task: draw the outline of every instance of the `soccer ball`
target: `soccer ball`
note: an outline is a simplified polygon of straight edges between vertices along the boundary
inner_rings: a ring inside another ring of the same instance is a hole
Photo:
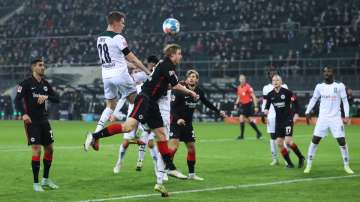
[[[173,18],[167,18],[163,23],[163,30],[165,34],[175,34],[179,32],[180,30],[180,24],[178,20]]]

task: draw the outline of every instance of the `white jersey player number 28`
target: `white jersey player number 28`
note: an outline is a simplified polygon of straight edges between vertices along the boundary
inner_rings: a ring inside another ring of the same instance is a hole
[[[109,53],[109,49],[106,43],[102,43],[104,44],[98,44],[98,45],[97,49],[98,47],[99,56],[101,59],[101,63],[103,64],[107,63],[111,63],[111,58]]]

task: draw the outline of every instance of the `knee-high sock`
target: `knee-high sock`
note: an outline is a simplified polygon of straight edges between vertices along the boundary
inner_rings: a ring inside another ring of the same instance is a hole
[[[261,133],[258,128],[256,124],[252,121],[249,122],[251,123],[249,123],[251,127],[255,130],[257,134],[260,134]]]
[[[138,150],[138,161],[144,162],[142,161],[144,161],[144,157],[146,148],[146,145],[139,145]]]
[[[281,153],[283,157],[288,165],[293,165],[293,163],[292,163],[287,149],[286,148],[282,148],[281,151]]]
[[[106,123],[109,119],[110,116],[113,112],[114,111],[110,108],[106,107],[103,111],[99,121],[98,120],[97,128],[96,126],[95,132],[97,132],[103,129]]]
[[[127,148],[124,147],[122,143],[119,148],[118,159],[116,164],[119,165],[121,165],[125,156]]]
[[[277,149],[276,140],[270,139],[269,142],[270,140],[270,144],[272,159],[275,160],[277,159]]]
[[[43,178],[47,178],[49,177],[49,173],[52,162],[53,156],[51,153],[47,152],[45,152],[43,160],[44,168]]]
[[[308,150],[307,162],[307,166],[312,166],[312,162],[316,152],[318,145],[319,144],[313,144],[315,143],[311,142]]]
[[[304,158],[304,157],[301,152],[297,145],[294,143],[288,146],[294,151],[294,152],[297,156],[299,158]]]
[[[240,137],[243,138],[244,137],[245,123],[244,122],[240,122]]]
[[[157,143],[158,149],[161,155],[167,169],[172,170],[176,170],[176,168],[174,164],[171,159],[171,156],[170,151],[168,147],[167,141],[158,141]]]
[[[163,183],[163,179],[165,174],[165,165],[163,159],[162,160],[161,155],[158,151],[158,154],[157,154],[159,158],[157,158],[156,164],[157,170],[156,174],[157,180],[157,184],[161,184]]]
[[[154,170],[156,175],[158,174],[158,170],[157,163],[158,159],[161,158],[158,154],[159,154],[157,147],[154,146],[154,147],[150,149],[149,147],[150,154],[153,160],[154,166]]]
[[[38,174],[39,176],[40,164],[40,157],[38,156],[32,156],[32,164],[31,162],[32,167],[34,182],[34,183],[38,183],[39,181]]]
[[[98,139],[114,135],[115,134],[121,133],[123,132],[122,125],[120,124],[112,124],[107,127],[99,131],[100,132],[93,133],[93,137],[96,139]]]
[[[349,154],[347,145],[343,146],[339,146],[340,148],[341,153],[343,160],[344,166],[349,166]]]
[[[187,155],[187,162],[189,174],[191,174],[195,173],[195,169],[196,157],[195,151],[189,151]]]

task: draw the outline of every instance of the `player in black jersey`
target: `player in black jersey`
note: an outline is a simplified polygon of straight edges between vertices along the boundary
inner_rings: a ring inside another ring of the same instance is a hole
[[[210,102],[206,98],[203,91],[199,88],[198,84],[199,80],[199,73],[195,70],[189,70],[186,75],[186,80],[182,83],[189,89],[195,92],[199,95],[200,99],[198,100],[184,94],[180,92],[174,91],[173,92],[171,103],[171,113],[170,138],[173,146],[172,151],[172,157],[174,156],[179,146],[179,141],[185,142],[188,151],[187,156],[187,163],[189,171],[188,179],[197,180],[202,180],[204,179],[195,175],[195,164],[196,160],[195,145],[195,135],[192,123],[194,110],[196,109],[199,104],[199,100],[207,107],[223,117],[226,117],[225,112],[219,110]]]
[[[48,178],[53,156],[53,141],[54,143],[53,134],[48,120],[47,105],[47,101],[55,102],[59,102],[59,98],[53,90],[50,84],[44,78],[44,74],[45,68],[43,59],[36,59],[31,62],[32,76],[21,82],[17,87],[17,94],[15,100],[16,110],[22,114],[22,118],[24,122],[28,143],[32,148],[32,168],[34,180],[34,186],[33,184],[34,191],[39,192],[44,191],[42,187],[45,186],[55,190],[59,187]],[[44,167],[44,171],[43,178],[40,184],[38,177],[40,168],[41,144],[44,148],[44,155],[43,159]]]
[[[284,139],[287,146],[292,149],[297,156],[299,160],[298,168],[303,168],[305,158],[304,157],[297,146],[293,141],[292,137],[293,131],[293,125],[296,121],[298,119],[299,107],[297,100],[293,93],[289,90],[285,88],[281,87],[282,83],[282,78],[278,75],[274,75],[272,78],[272,82],[274,89],[268,93],[269,94],[265,97],[267,101],[264,112],[267,115],[271,104],[273,104],[276,113],[275,130],[275,134],[277,138],[277,143],[280,151],[287,163],[287,168],[293,168],[294,166],[290,159],[289,154],[287,150],[284,146]],[[293,110],[296,110],[294,115]]]
[[[160,153],[166,166],[169,170],[168,175],[184,179],[187,177],[177,170],[170,157],[171,151],[169,150],[162,119],[157,101],[161,97],[165,95],[170,85],[173,90],[177,90],[196,99],[199,97],[195,92],[190,90],[178,83],[178,79],[175,70],[177,64],[179,64],[182,58],[180,45],[174,44],[169,44],[164,49],[165,59],[159,62],[159,63],[155,68],[149,79],[142,85],[142,90],[135,100],[133,111],[124,123],[112,124],[96,133],[90,133],[88,134],[83,148],[87,151],[94,144],[95,140],[120,133],[129,132],[137,126],[139,122],[149,127],[154,132],[157,137],[157,145]],[[161,192],[162,196],[169,196],[164,186],[159,181],[155,186],[155,190]]]

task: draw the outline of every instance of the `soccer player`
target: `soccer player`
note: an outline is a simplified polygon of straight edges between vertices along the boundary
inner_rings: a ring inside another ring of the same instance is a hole
[[[171,104],[171,112],[172,118],[170,128],[170,138],[173,146],[172,151],[172,157],[174,156],[179,146],[179,141],[184,142],[187,148],[187,162],[189,174],[188,179],[195,180],[205,180],[195,174],[196,153],[195,146],[195,134],[192,123],[193,115],[194,111],[198,105],[199,101],[187,95],[182,94],[184,93],[174,91],[173,94]],[[199,88],[198,84],[199,80],[199,73],[195,70],[187,70],[186,79],[184,85],[189,89],[197,93],[200,97],[200,101],[207,107],[223,117],[226,117],[225,112],[218,109],[210,102],[206,98],[203,91]]]
[[[169,170],[168,174],[180,178],[187,178],[183,174],[176,170],[175,166],[171,159],[162,118],[160,113],[159,106],[157,102],[162,96],[166,94],[169,85],[171,85],[172,90],[177,90],[182,92],[197,99],[199,96],[193,91],[189,90],[179,83],[175,71],[176,65],[179,64],[182,58],[180,45],[174,44],[168,44],[164,49],[165,59],[159,63],[147,81],[143,84],[141,93],[136,96],[134,108],[130,116],[124,123],[112,124],[96,133],[88,133],[84,146],[86,152],[95,142],[95,140],[102,138],[111,136],[120,133],[129,132],[138,126],[139,121],[144,125],[146,124],[155,134],[157,138],[157,145],[160,153],[166,166]],[[168,196],[168,193],[161,181],[158,181],[154,188],[154,190],[160,192],[162,196]]]
[[[120,92],[122,96],[127,98],[130,103],[134,103],[136,95],[136,87],[133,78],[130,76],[126,59],[133,65],[150,75],[149,71],[128,47],[127,41],[121,34],[125,26],[125,16],[122,12],[114,11],[107,16],[107,23],[108,23],[106,31],[101,34],[97,39],[97,44],[98,54],[101,62],[102,70],[102,75],[104,86],[104,96],[106,100],[106,107],[102,113],[102,114],[95,130],[97,132],[104,128],[104,124],[108,121],[116,106],[118,92]],[[94,148],[98,149],[99,145],[97,141]]]
[[[270,137],[270,146],[272,158],[272,162],[269,164],[273,166],[278,165],[279,163],[277,159],[277,149],[275,131],[275,120],[276,114],[273,105],[271,105],[269,111],[268,115],[266,116],[267,132],[269,133]],[[274,69],[270,69],[268,72],[269,80],[270,78],[270,83],[264,86],[263,89],[263,99],[264,97],[262,104],[262,112],[264,112],[265,108],[267,102],[265,98],[268,93],[274,89],[274,87],[272,83],[272,77],[279,73]],[[285,84],[280,85],[284,88],[288,89],[287,85]],[[262,116],[262,120],[265,124],[265,118],[266,117]]]
[[[345,173],[351,174],[355,173],[351,169],[349,165],[349,156],[348,147],[346,143],[345,136],[344,127],[343,122],[348,124],[349,120],[349,105],[345,88],[345,86],[343,83],[334,81],[334,69],[330,66],[328,66],[323,69],[324,82],[316,85],[313,95],[309,103],[305,113],[307,119],[310,121],[311,117],[310,112],[320,98],[320,106],[319,115],[316,124],[311,142],[308,150],[308,154],[307,163],[304,173],[310,173],[314,156],[321,139],[327,135],[328,130],[330,130],[333,136],[338,142],[343,160]],[[342,101],[344,109],[345,117],[342,121],[340,106]]]
[[[284,139],[286,145],[294,151],[297,156],[299,160],[298,168],[303,168],[305,158],[300,151],[298,147],[294,142],[292,138],[293,130],[293,125],[298,118],[298,114],[300,109],[296,98],[291,91],[287,89],[282,87],[282,78],[278,75],[274,75],[272,78],[272,82],[274,89],[267,94],[266,99],[267,101],[264,112],[267,116],[269,113],[269,109],[272,103],[274,107],[276,115],[275,128],[275,133],[276,139],[279,149],[285,160],[287,164],[286,167],[289,168],[295,168],[290,158],[288,151],[284,145]],[[295,108],[295,114],[293,114],[292,108]]]
[[[236,138],[240,140],[244,139],[245,121],[249,123],[252,128],[256,131],[256,135],[257,139],[259,139],[263,136],[257,127],[255,122],[251,120],[250,121],[250,117],[253,113],[253,106],[254,108],[255,113],[257,113],[259,109],[257,99],[253,91],[253,88],[246,82],[246,78],[244,75],[240,75],[239,78],[240,85],[237,88],[237,98],[235,103],[234,108],[239,108],[239,112],[240,116],[239,115],[240,123],[240,135]]]
[[[43,59],[34,59],[31,63],[32,76],[21,82],[17,87],[17,94],[15,100],[15,104],[18,112],[22,113],[22,118],[24,122],[26,135],[28,140],[28,145],[31,145],[32,151],[32,162],[31,162],[34,180],[33,189],[37,192],[42,192],[44,191],[43,187],[47,187],[51,189],[55,189],[59,188],[49,177],[50,168],[52,163],[53,155],[53,133],[48,120],[47,106],[47,102],[50,101],[55,103],[59,103],[59,98],[53,90],[50,84],[44,78],[45,65]],[[43,163],[44,167],[43,177],[39,185],[39,178],[41,151],[41,145],[44,149]]]

